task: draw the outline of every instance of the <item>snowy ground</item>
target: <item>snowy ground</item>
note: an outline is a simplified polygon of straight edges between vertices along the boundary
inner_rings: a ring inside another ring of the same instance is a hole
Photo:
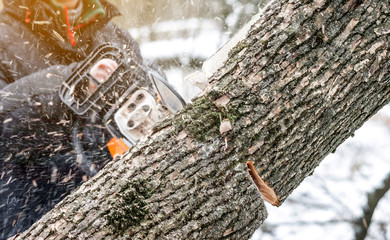
[[[390,106],[387,106],[357,131],[354,137],[349,139],[339,147],[335,153],[328,156],[316,170],[313,176],[306,179],[281,207],[277,208],[267,205],[269,216],[263,226],[253,235],[252,240],[291,239],[307,240],[326,239],[353,239],[354,231],[352,222],[362,214],[362,207],[366,202],[366,194],[380,184],[385,176],[390,172]],[[152,26],[161,33],[165,31],[165,36],[154,41],[150,36],[150,28],[134,29],[130,32],[141,42],[141,50],[144,56],[149,59],[167,59],[179,56],[183,64],[187,64],[191,58],[206,58],[212,55],[228,39],[211,20],[198,20],[192,19],[185,21],[175,21],[162,23],[158,26]],[[370,229],[368,239],[390,239],[390,209],[386,206],[390,201],[390,193],[380,203],[374,215],[374,222]],[[196,69],[185,69],[174,67],[165,70],[169,80],[179,91],[188,100],[200,91],[183,81],[184,77]],[[182,32],[182,35],[173,35],[169,32]],[[187,26],[188,30],[183,35],[183,29]]]

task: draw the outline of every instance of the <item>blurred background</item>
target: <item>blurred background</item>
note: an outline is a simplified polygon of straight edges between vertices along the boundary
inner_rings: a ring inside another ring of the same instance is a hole
[[[177,0],[111,0],[111,2],[120,7],[123,15],[115,20],[118,25],[129,30],[133,37],[140,43],[141,51],[144,57],[157,63],[160,67],[164,69],[169,81],[174,84],[178,91],[180,91],[186,100],[190,100],[199,90],[189,85],[183,80],[185,76],[192,73],[201,68],[201,63],[218,50],[229,38],[259,10],[258,6],[263,4],[269,0],[191,0],[187,1]]]
[[[371,239],[390,239],[390,209],[387,204],[390,204],[390,194],[386,192],[390,189],[390,107],[388,106],[379,112],[349,139],[339,147],[335,153],[327,157],[316,170],[313,176],[309,177],[302,183],[282,206],[278,208],[268,205],[269,217],[263,225],[253,236],[252,240],[327,239]],[[268,0],[114,0],[110,0],[122,11],[122,16],[115,19],[116,23],[129,31],[139,43],[144,57],[157,63],[163,68],[170,82],[189,100],[200,91],[184,81],[185,76],[201,68],[202,63],[222,46],[234,33],[266,4]]]

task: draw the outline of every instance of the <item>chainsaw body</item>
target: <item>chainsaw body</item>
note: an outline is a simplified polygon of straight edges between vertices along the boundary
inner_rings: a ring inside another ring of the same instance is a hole
[[[79,116],[89,118],[94,118],[98,117],[103,120],[104,125],[113,137],[122,141],[129,147],[135,145],[139,139],[148,134],[151,130],[152,125],[163,118],[180,110],[185,106],[185,101],[173,88],[167,81],[161,72],[146,65],[138,59],[128,55],[123,50],[109,44],[104,44],[99,47],[83,62],[78,67],[64,82],[60,89],[60,98],[67,105]],[[116,62],[118,65],[114,71],[103,81],[99,81],[91,74],[90,70],[102,59],[110,59]]]

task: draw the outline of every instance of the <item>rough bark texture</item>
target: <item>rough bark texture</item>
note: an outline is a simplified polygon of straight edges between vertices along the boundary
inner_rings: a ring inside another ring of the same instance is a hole
[[[390,2],[374,0],[278,0],[270,4],[252,28],[246,39],[231,50],[229,61],[210,80],[211,86],[190,105],[176,116],[159,124],[150,138],[136,147],[123,158],[112,162],[95,177],[83,185],[17,239],[248,239],[267,217],[263,201],[247,170],[246,161],[253,161],[262,178],[274,189],[282,203],[305,177],[309,176],[325,156],[333,151],[371,116],[389,101],[390,86],[389,64]],[[233,125],[224,129],[225,133],[220,133],[220,123],[227,119]]]

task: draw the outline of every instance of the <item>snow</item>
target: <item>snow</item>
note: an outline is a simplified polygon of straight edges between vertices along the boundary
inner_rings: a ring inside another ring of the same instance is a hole
[[[147,26],[140,28],[130,29],[130,32],[136,40],[142,43],[140,47],[143,56],[148,59],[157,59],[181,57],[181,59],[196,58],[206,59],[213,53],[215,53],[222,44],[228,40],[228,36],[219,31],[221,27],[219,21],[208,19],[188,19],[186,20],[177,20],[157,23],[151,26]]]

